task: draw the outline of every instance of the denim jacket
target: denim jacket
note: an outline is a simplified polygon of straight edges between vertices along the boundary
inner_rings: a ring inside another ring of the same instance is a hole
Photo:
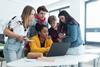
[[[69,32],[65,34],[68,34],[68,38],[64,38],[68,40],[65,41],[69,40],[71,44],[70,48],[75,47],[77,47],[83,44],[83,42],[81,36],[80,28],[79,24],[67,24],[67,32]]]

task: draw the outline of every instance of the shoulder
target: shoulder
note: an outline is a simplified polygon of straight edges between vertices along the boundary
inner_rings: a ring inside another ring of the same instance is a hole
[[[76,31],[78,28],[78,24],[68,24],[68,26],[67,26],[69,30],[74,31]]]
[[[13,19],[12,20],[16,22],[21,21],[22,21],[22,18],[19,16],[17,16]]]
[[[38,21],[37,18],[34,18],[34,21],[37,22]]]
[[[34,17],[33,24],[33,25],[37,25],[35,24],[39,21],[35,18]]]
[[[78,25],[79,27],[79,23],[72,21],[70,22],[66,25],[71,26],[77,27]]]
[[[35,42],[39,41],[39,39],[38,35],[35,35],[29,39],[33,41]]]
[[[19,16],[14,16],[9,22],[9,24],[12,24],[15,25],[20,23],[18,22],[22,23],[22,18]]]
[[[35,35],[30,38],[33,39],[39,38],[38,35]]]
[[[78,25],[79,24],[76,20],[72,20],[68,22],[68,24],[73,25]]]

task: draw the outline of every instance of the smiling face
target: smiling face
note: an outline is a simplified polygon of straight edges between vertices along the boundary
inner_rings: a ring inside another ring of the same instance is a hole
[[[42,21],[45,17],[47,12],[41,10],[38,14],[38,15]]]
[[[32,10],[28,18],[28,22],[29,20],[28,25],[29,26],[31,26],[33,23],[33,21],[35,17],[35,10]]]
[[[37,13],[41,20],[43,20],[45,18],[46,14],[48,11],[44,5],[37,8]]]
[[[30,16],[29,17],[29,21],[33,21],[33,20],[35,16],[35,12],[36,11],[32,10]]]
[[[40,32],[40,36],[45,39],[48,37],[48,28],[47,27],[43,27]]]
[[[29,27],[34,17],[35,11],[35,9],[34,8],[30,6],[26,6],[23,10],[21,17],[22,17],[23,23],[25,27],[25,28]]]

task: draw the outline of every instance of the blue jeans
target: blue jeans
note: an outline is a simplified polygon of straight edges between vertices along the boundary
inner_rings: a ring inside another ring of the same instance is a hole
[[[22,50],[23,50],[22,46],[23,44],[19,42],[14,39],[8,39],[5,45],[4,49],[3,53],[4,51],[4,57],[6,60],[6,62],[8,62],[16,60],[21,58],[22,56]]]

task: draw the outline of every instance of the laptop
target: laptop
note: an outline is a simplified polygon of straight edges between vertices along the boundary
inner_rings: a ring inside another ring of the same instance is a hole
[[[66,42],[63,42],[59,43],[53,43],[49,51],[46,56],[48,57],[55,56],[61,56],[66,55],[67,52],[70,45],[70,43]]]

